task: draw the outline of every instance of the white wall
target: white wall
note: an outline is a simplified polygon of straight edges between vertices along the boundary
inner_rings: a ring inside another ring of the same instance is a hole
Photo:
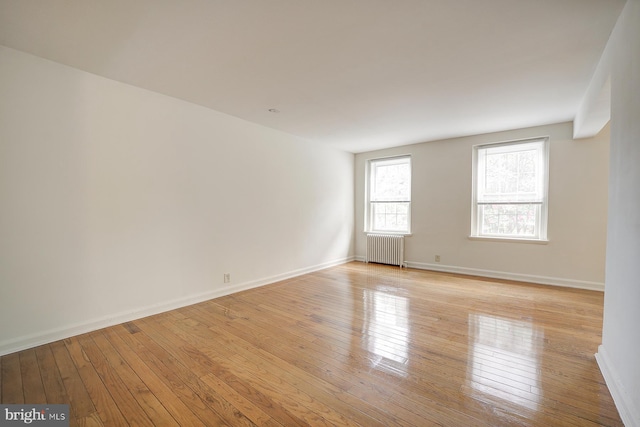
[[[241,289],[262,284],[348,260],[353,254],[353,155],[320,146],[186,102],[129,86],[0,46],[0,354]],[[231,273],[231,284],[222,283],[225,272]]]
[[[632,0],[625,6],[609,42],[614,48],[611,82],[612,93],[610,186],[604,317],[602,342],[597,355],[598,361],[626,427],[640,426],[640,1]]]
[[[412,154],[412,236],[407,237],[405,257],[409,265],[414,267],[531,281],[543,283],[599,289],[603,289],[605,256],[609,135],[607,127],[594,138],[573,141],[571,123],[552,125],[406,146],[356,155],[356,256],[365,256],[364,208],[365,163],[367,159],[398,154]],[[517,243],[470,240],[472,163],[472,145],[526,138],[538,136],[550,136],[550,172],[548,244]],[[441,255],[441,263],[434,263],[435,255]]]

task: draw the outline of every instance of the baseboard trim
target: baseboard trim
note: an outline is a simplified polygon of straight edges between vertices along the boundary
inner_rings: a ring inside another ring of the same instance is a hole
[[[577,280],[543,276],[480,269],[437,264],[414,262],[407,262],[408,267],[413,268],[468,275],[525,282],[532,283],[565,287],[599,291],[604,291],[604,283]]]
[[[595,355],[597,362],[606,384],[611,394],[617,409],[623,422],[626,427],[640,427],[640,408],[634,406],[631,398],[620,383],[619,378],[604,346],[600,344],[598,351]]]
[[[261,279],[232,285],[220,288],[214,290],[144,307],[139,309],[122,312],[58,328],[5,341],[0,343],[0,356],[46,344],[103,328],[142,318],[216,298],[246,290],[263,286],[353,261],[355,257],[349,257],[295,270]]]
[[[551,277],[545,276],[531,275],[498,271],[446,265],[407,261],[406,263],[407,267],[412,268],[442,272],[476,276],[524,282],[565,287],[599,291],[604,292],[604,283]],[[365,262],[365,257],[361,256],[356,256],[355,261]]]

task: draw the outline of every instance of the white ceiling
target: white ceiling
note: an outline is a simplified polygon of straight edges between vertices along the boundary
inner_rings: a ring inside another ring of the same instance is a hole
[[[185,100],[314,141],[354,152],[400,145],[573,120],[612,29],[625,1],[619,0],[0,0],[0,44],[110,78]]]

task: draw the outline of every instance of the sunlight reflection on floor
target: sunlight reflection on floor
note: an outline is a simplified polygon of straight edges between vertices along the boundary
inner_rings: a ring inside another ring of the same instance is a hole
[[[408,348],[410,337],[410,327],[408,318],[409,302],[408,298],[381,291],[364,290],[364,320],[362,330],[363,337],[362,342],[364,348],[381,357],[374,362],[375,366],[380,365],[387,371],[391,370],[394,375],[407,376],[406,366],[408,355]],[[396,363],[385,366],[385,359]]]
[[[538,346],[544,334],[542,329],[533,327],[530,322],[487,315],[469,313],[469,339],[471,351],[468,368],[467,375],[472,390],[482,394],[489,394],[495,397],[532,410],[536,410],[541,397],[533,391],[540,389],[540,376],[538,354]]]

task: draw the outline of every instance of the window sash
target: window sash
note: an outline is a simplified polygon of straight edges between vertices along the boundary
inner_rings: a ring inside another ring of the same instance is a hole
[[[535,239],[540,239],[541,223],[542,203],[529,203],[503,204],[499,203],[497,204],[483,204],[478,206],[477,213],[478,235],[489,237],[497,237]]]
[[[511,203],[524,202],[529,203],[542,202],[544,198],[544,181],[543,176],[545,167],[545,140],[524,143],[502,144],[495,146],[482,146],[477,148],[477,178],[476,199],[478,203]],[[491,157],[502,159],[503,163],[493,167],[499,170],[494,173],[494,178],[490,177],[491,169],[488,165]],[[504,166],[505,160],[515,164]],[[509,186],[509,191],[503,188]]]
[[[377,232],[408,232],[410,221],[410,202],[370,202],[370,225],[371,223],[370,231]]]
[[[372,160],[370,166],[370,201],[383,202],[410,202],[410,157],[402,157],[400,158],[392,158],[388,159]],[[396,173],[402,176],[391,177],[387,176],[388,180],[395,178],[399,180],[400,188],[395,187],[391,189],[383,181],[386,175],[394,172],[394,168]],[[407,167],[409,176],[403,176],[403,171],[398,170],[404,166]]]

